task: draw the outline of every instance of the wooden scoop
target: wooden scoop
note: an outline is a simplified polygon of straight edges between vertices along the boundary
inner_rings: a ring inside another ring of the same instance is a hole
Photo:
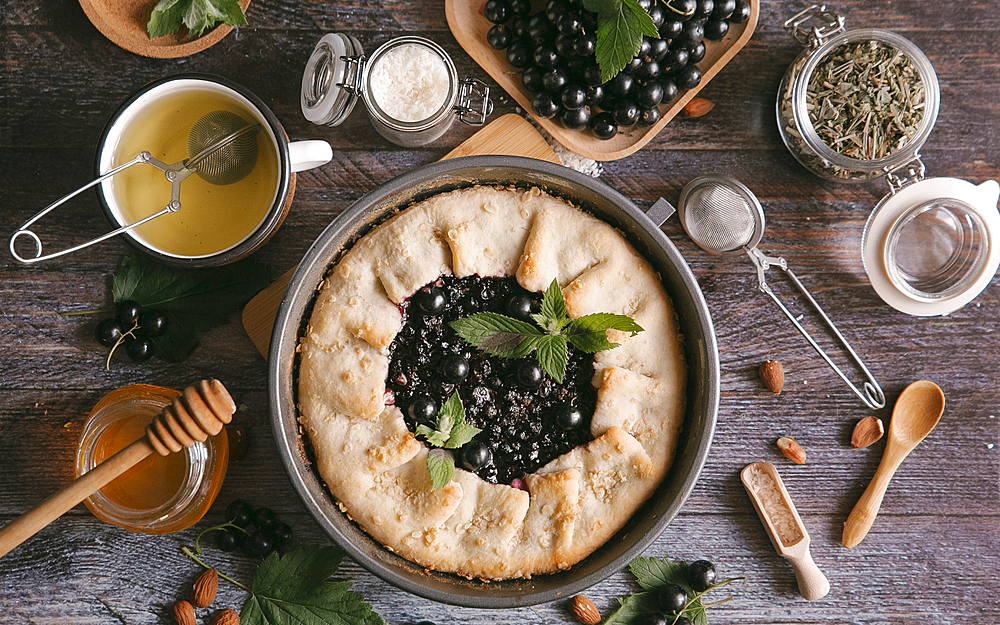
[[[800,593],[806,599],[811,601],[822,598],[830,592],[830,582],[815,563],[809,551],[811,539],[775,467],[768,462],[757,462],[746,466],[741,473],[741,479],[777,553],[789,561],[795,573]]]
[[[848,548],[852,548],[861,542],[869,531],[879,510],[890,481],[899,466],[912,450],[933,430],[943,413],[945,402],[943,391],[931,381],[922,380],[913,383],[904,389],[894,407],[890,422],[884,454],[872,480],[845,522],[842,539],[843,545]]]
[[[146,435],[123,449],[71,483],[68,487],[52,495],[31,510],[0,530],[0,557],[6,554],[53,521],[151,454],[157,453],[163,456],[176,452],[218,434],[226,423],[231,422],[236,406],[230,395],[221,382],[202,380],[198,385],[189,387],[158,415],[146,429]]]

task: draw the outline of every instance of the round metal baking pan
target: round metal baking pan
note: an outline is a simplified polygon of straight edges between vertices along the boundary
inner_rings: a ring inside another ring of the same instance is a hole
[[[276,444],[294,487],[319,524],[346,553],[371,573],[404,590],[435,601],[474,608],[504,608],[528,606],[569,597],[617,572],[654,542],[690,495],[710,450],[719,406],[719,358],[713,323],[700,288],[685,261],[660,229],[631,201],[604,184],[576,171],[537,160],[506,156],[480,156],[453,159],[423,166],[389,181],[365,195],[328,226],[307,252],[293,275],[278,312],[269,352],[269,396]],[[389,215],[431,195],[477,184],[534,186],[567,200],[618,228],[659,273],[678,314],[689,372],[685,423],[671,470],[656,492],[613,539],[567,571],[525,579],[486,582],[430,571],[389,551],[363,531],[339,509],[309,460],[308,442],[301,435],[297,420],[297,343],[308,320],[318,288],[329,268],[355,240]]]

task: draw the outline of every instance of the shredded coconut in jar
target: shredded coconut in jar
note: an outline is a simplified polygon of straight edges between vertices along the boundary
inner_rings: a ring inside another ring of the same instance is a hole
[[[376,104],[391,118],[405,122],[417,122],[428,118],[441,108],[449,94],[450,80],[447,65],[437,53],[423,45],[409,43],[395,47],[379,57],[370,71],[369,85]]]

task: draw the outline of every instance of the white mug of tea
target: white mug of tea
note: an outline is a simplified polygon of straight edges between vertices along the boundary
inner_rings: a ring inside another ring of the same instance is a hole
[[[167,77],[148,84],[128,98],[111,117],[100,138],[96,161],[98,179],[51,205],[27,222],[11,239],[10,249],[16,260],[35,262],[62,255],[121,233],[133,246],[167,264],[192,267],[221,265],[243,258],[259,248],[273,235],[286,216],[294,194],[295,173],[323,165],[332,159],[332,147],[324,141],[289,141],[277,118],[259,98],[239,85],[221,77],[201,74],[188,74]],[[99,200],[109,220],[119,228],[96,240],[43,257],[39,237],[27,228],[55,207],[94,184],[98,186]],[[35,240],[35,258],[22,257],[15,249],[15,240],[22,235]]]

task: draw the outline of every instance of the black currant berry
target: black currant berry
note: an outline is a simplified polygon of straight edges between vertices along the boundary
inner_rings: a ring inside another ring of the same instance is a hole
[[[545,4],[544,16],[551,24],[556,24],[562,16],[566,13],[569,8],[568,4],[563,0],[550,0]]]
[[[252,518],[253,523],[258,529],[265,530],[272,526],[276,521],[275,513],[270,509],[266,507],[262,507],[253,511]]]
[[[676,584],[666,584],[657,590],[657,601],[661,609],[668,614],[675,614],[683,610],[688,600],[686,592],[682,587]]]
[[[512,30],[503,24],[496,24],[487,31],[486,40],[491,47],[497,50],[502,50],[507,48],[513,39]]]
[[[585,105],[598,106],[605,97],[605,89],[600,85],[595,86],[589,86],[585,89],[586,95]]]
[[[524,38],[528,36],[528,27],[529,19],[526,17],[519,17],[508,23],[508,25],[511,30],[514,40]]]
[[[724,20],[729,18],[734,12],[736,8],[736,0],[715,0],[714,7],[711,17],[714,19],[720,19]]]
[[[714,41],[722,40],[728,32],[729,27],[729,23],[723,19],[711,19],[704,24],[704,32],[705,38]]]
[[[588,86],[599,86],[603,84],[600,68],[596,65],[592,65],[583,71],[582,76]]]
[[[698,20],[708,18],[714,10],[714,0],[697,0],[696,4],[696,8],[692,17],[694,20]]]
[[[676,71],[688,64],[689,52],[683,48],[675,48],[669,50],[661,62],[661,72],[667,72]]]
[[[663,92],[661,100],[661,103],[668,103],[674,100],[677,96],[679,91],[676,82],[673,78],[663,78],[660,82]]]
[[[653,108],[660,104],[663,97],[663,89],[661,84],[657,81],[652,81],[639,87],[636,93],[636,99],[641,108]]]
[[[459,463],[462,468],[474,472],[478,471],[492,462],[492,454],[489,448],[484,442],[478,441],[471,441],[463,446],[459,454]]]
[[[579,426],[583,421],[583,415],[577,408],[567,405],[558,407],[556,414],[556,421],[559,426],[567,430],[573,429]]]
[[[594,55],[596,51],[596,35],[592,33],[588,33],[579,37],[574,40],[574,54],[579,57],[589,57]]]
[[[642,65],[643,61],[641,57],[637,56],[631,59],[626,65],[623,69],[622,72],[626,74],[636,74]]]
[[[749,18],[751,14],[751,8],[748,0],[736,0],[735,9],[728,19],[732,23],[740,24],[746,22]]]
[[[563,61],[553,45],[542,45],[535,49],[533,55],[533,59],[536,65],[545,68],[550,68],[555,67]]]
[[[536,93],[532,100],[532,107],[536,115],[541,118],[546,119],[552,118],[561,111],[561,106],[548,91]]]
[[[699,43],[689,48],[688,64],[691,65],[700,62],[705,57],[706,49],[704,42],[699,42]]]
[[[607,83],[606,90],[613,96],[617,98],[622,98],[628,95],[634,87],[635,83],[635,79],[631,75],[624,73],[619,73]]]
[[[689,49],[702,41],[704,37],[704,27],[702,22],[694,21],[690,21],[685,23],[681,33],[675,39],[675,43],[681,46]]]
[[[717,573],[714,564],[705,560],[698,560],[690,564],[688,568],[688,581],[692,588],[697,592],[703,592],[716,583]]]
[[[495,24],[502,24],[508,20],[512,13],[507,0],[487,0],[482,9],[483,16],[489,21]]]
[[[531,51],[529,42],[524,39],[512,42],[506,49],[506,57],[509,64],[517,69],[521,69],[525,67],[529,64]]]
[[[541,81],[542,72],[541,68],[534,66],[524,69],[521,78],[525,89],[532,93],[542,92],[544,88]]]
[[[168,321],[166,314],[160,311],[152,310],[144,311],[140,314],[138,321],[140,329],[149,337],[155,337],[163,335],[167,331]]]
[[[670,625],[673,619],[669,620],[662,615],[657,613],[647,613],[637,617],[636,619],[632,621],[636,625]]]
[[[271,540],[275,548],[281,548],[291,542],[293,535],[291,527],[287,523],[278,522],[271,526],[267,531],[267,535]]]
[[[230,528],[223,528],[215,532],[215,542],[217,547],[224,552],[231,552],[237,549],[243,542],[245,535],[241,530]]]
[[[245,527],[250,524],[252,520],[253,510],[249,503],[243,500],[233,500],[226,509],[224,517],[227,522],[237,525],[241,527]]]
[[[422,423],[431,422],[437,414],[438,408],[433,399],[425,395],[414,397],[408,408],[408,414],[415,422]]]
[[[116,344],[121,338],[123,334],[123,330],[121,325],[116,319],[108,318],[98,322],[95,331],[95,337],[102,345],[110,347]]]
[[[560,120],[564,127],[573,130],[581,130],[585,129],[589,126],[591,119],[591,113],[587,106],[583,106],[575,109],[567,109],[562,112],[560,116]]]
[[[603,140],[611,139],[617,134],[618,128],[613,119],[611,113],[607,112],[602,112],[592,118],[591,125],[591,129],[595,136]]]
[[[554,67],[543,72],[542,77],[542,83],[544,88],[550,93],[554,95],[558,94],[566,86],[568,79],[566,72],[559,68]]]
[[[666,20],[668,11],[660,4],[654,4],[647,12],[657,30],[663,25]]]
[[[556,25],[560,33],[567,35],[575,35],[581,32],[583,27],[581,22],[577,15],[567,12],[561,16]]]
[[[147,337],[142,336],[138,337],[128,337],[125,341],[126,354],[132,361],[141,363],[149,360],[153,354],[153,344]]]
[[[665,22],[659,30],[661,39],[666,40],[671,40],[677,37],[682,32],[684,21],[677,19],[670,19]]]
[[[639,106],[633,102],[626,100],[616,105],[612,113],[614,121],[618,126],[625,127],[631,126],[638,122],[641,112]]]
[[[586,99],[586,92],[583,87],[576,85],[568,85],[563,90],[561,94],[561,101],[563,106],[567,109],[575,110],[584,106]]]
[[[531,298],[524,294],[515,294],[505,303],[505,310],[508,316],[520,319],[528,319],[533,309]]]
[[[646,62],[652,61],[661,62],[669,50],[669,43],[663,39],[653,39],[650,48],[650,50],[644,58]]]
[[[518,17],[523,17],[529,15],[531,8],[530,0],[508,0],[511,14]]]
[[[641,79],[648,80],[657,79],[661,73],[660,63],[651,60],[642,64],[636,73],[636,76]]]
[[[131,329],[138,319],[142,311],[141,307],[135,300],[125,300],[120,302],[116,306],[116,319],[127,329]]]
[[[544,14],[537,14],[530,17],[527,28],[527,34],[529,39],[536,43],[540,43],[546,40],[550,32],[551,26]]]
[[[447,299],[443,291],[435,287],[419,290],[413,297],[414,303],[419,311],[427,315],[438,315],[442,313],[447,306]]]
[[[682,89],[692,89],[698,86],[702,78],[702,74],[699,68],[694,65],[689,65],[676,72],[676,79],[678,87]]]
[[[543,379],[543,373],[540,367],[536,363],[529,361],[523,361],[517,366],[516,373],[516,377],[519,384],[523,387],[529,389],[537,388]]]
[[[451,354],[442,359],[439,366],[439,371],[442,377],[445,381],[453,384],[457,384],[463,381],[468,377],[470,370],[468,361],[461,355],[455,354]]]
[[[639,121],[640,125],[648,127],[656,124],[660,120],[661,116],[658,108],[654,107],[642,109]]]
[[[272,541],[264,530],[258,529],[247,540],[245,544],[247,549],[252,556],[262,557],[266,556],[272,552],[275,547]]]
[[[688,20],[692,18],[697,8],[697,0],[668,0],[667,5],[670,13],[674,15],[676,19],[684,21]]]
[[[694,625],[693,621],[686,617],[678,617],[673,623],[672,625]]]

